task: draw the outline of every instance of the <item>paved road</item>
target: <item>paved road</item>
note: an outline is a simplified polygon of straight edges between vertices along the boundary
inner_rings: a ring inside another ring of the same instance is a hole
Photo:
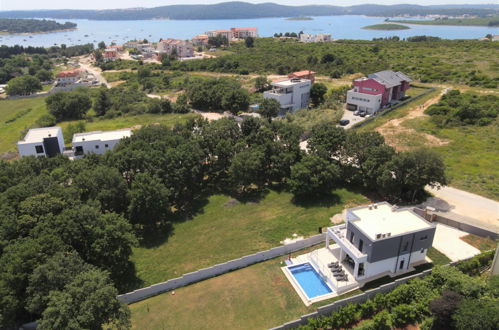
[[[97,80],[103,85],[104,85],[109,88],[111,87],[109,83],[107,81],[102,75],[102,71],[100,69],[93,66],[88,57],[84,57],[79,60],[79,64],[81,68],[94,75]]]
[[[478,222],[477,224],[481,223],[485,225],[485,227],[493,227],[499,230],[499,202],[474,194],[451,187],[445,187],[438,190],[427,187],[427,190],[432,193],[435,197],[430,198],[424,205],[435,207],[439,211],[455,213],[462,216],[474,219]]]

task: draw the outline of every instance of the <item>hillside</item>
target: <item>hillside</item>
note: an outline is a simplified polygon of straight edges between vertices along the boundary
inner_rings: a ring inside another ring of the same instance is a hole
[[[499,5],[461,6],[454,5],[448,6],[391,5],[378,5],[368,4],[344,7],[327,5],[288,6],[271,3],[252,4],[243,2],[227,2],[210,5],[174,5],[149,8],[120,9],[108,10],[43,10],[9,11],[0,12],[0,17],[7,18],[32,18],[30,17],[65,19],[119,20],[139,20],[167,18],[176,20],[187,19],[232,19],[276,17],[320,16],[341,15],[362,15],[391,17],[403,15],[426,15],[431,14],[454,15],[461,15],[466,14],[484,16],[499,11]]]
[[[490,27],[499,26],[499,16],[492,16],[494,17],[474,18],[452,19],[446,19],[424,20],[390,20],[390,22],[404,23],[406,24],[429,25],[443,25],[466,26],[488,26]]]
[[[3,18],[5,19],[0,19],[0,33],[27,33],[48,32],[60,30],[71,29],[76,28],[76,24],[69,22],[63,24],[53,21],[48,20],[26,19],[7,19]]]

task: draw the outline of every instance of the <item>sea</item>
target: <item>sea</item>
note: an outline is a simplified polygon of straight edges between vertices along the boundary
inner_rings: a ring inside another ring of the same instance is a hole
[[[153,42],[168,38],[181,39],[189,39],[196,35],[215,29],[228,29],[232,27],[258,27],[259,36],[266,37],[272,36],[276,33],[294,32],[317,33],[329,33],[335,39],[370,40],[377,38],[397,36],[403,38],[419,35],[435,36],[447,39],[477,39],[489,34],[495,35],[499,33],[499,27],[408,25],[411,29],[392,31],[365,30],[361,28],[370,25],[384,23],[385,18],[379,17],[355,16],[327,16],[315,17],[311,20],[289,20],[281,18],[239,19],[209,20],[161,20],[111,21],[77,20],[56,20],[60,22],[71,21],[78,25],[77,30],[46,33],[15,35],[0,35],[0,45],[6,45],[41,46],[46,47],[64,44],[68,46],[89,43],[96,43],[103,41],[107,44],[112,42],[121,44],[129,40],[140,39],[146,39]]]

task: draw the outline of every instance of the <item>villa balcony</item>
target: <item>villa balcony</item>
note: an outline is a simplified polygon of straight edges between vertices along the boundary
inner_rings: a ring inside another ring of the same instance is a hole
[[[364,253],[358,250],[358,248],[350,242],[347,238],[347,234],[346,225],[344,224],[328,228],[327,235],[327,239],[331,238],[340,246],[342,250],[346,253],[358,263],[362,263],[367,261],[367,254]]]
[[[264,92],[264,98],[269,98],[277,100],[280,104],[282,108],[285,105],[289,105],[293,103],[292,93],[281,93],[277,90],[274,90],[270,91]]]

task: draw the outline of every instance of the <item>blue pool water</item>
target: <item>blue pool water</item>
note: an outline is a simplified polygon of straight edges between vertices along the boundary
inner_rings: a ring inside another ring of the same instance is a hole
[[[309,299],[310,299],[333,292],[317,272],[311,265],[310,263],[300,264],[302,265],[293,266],[288,268],[293,276],[299,284]]]

